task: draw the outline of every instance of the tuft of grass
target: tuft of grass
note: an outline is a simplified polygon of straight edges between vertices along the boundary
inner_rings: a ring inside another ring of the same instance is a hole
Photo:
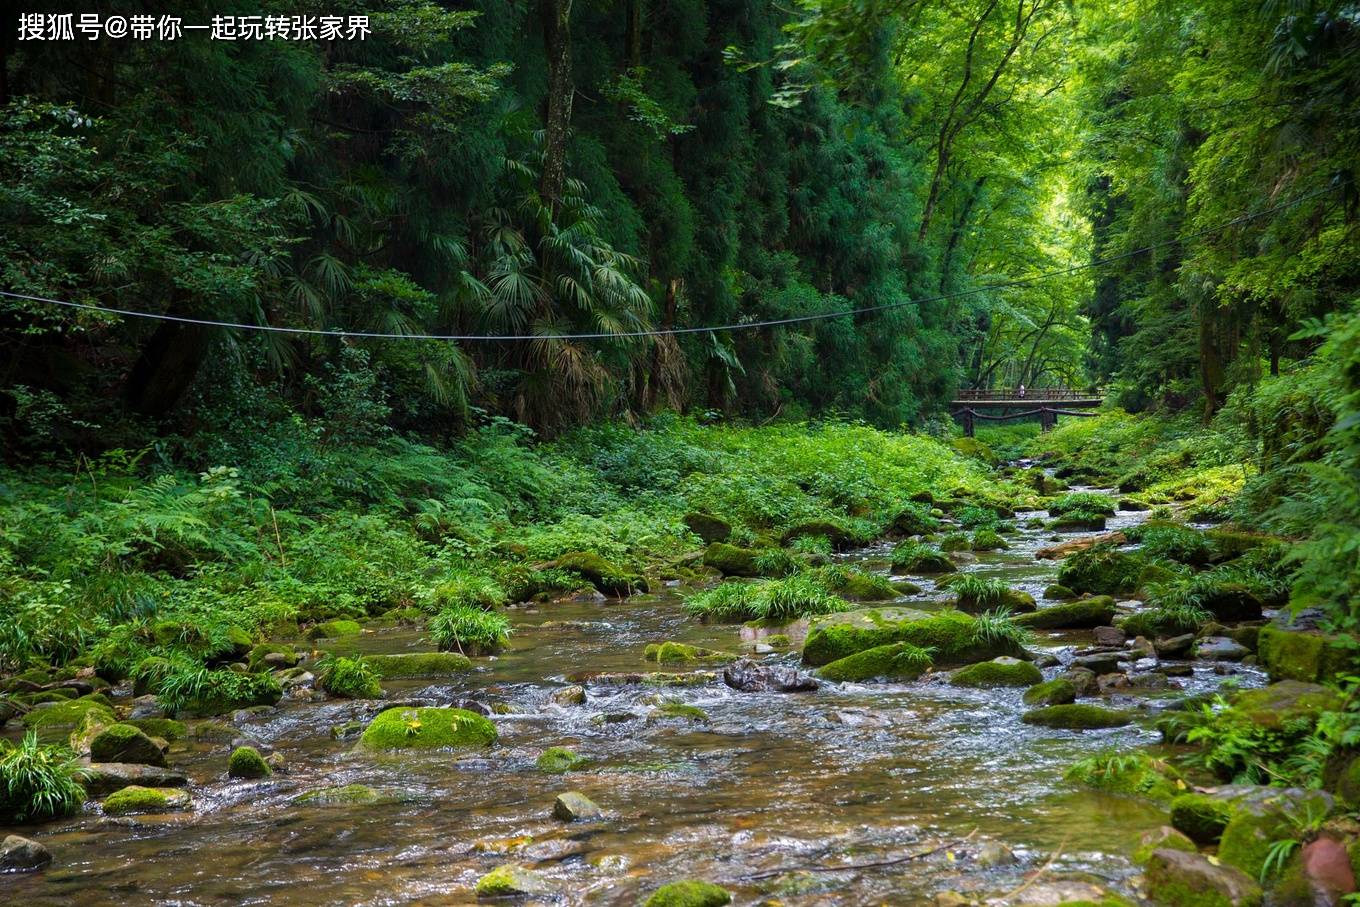
[[[74,753],[65,746],[39,744],[36,732],[29,732],[16,744],[0,741],[0,823],[15,824],[58,818],[74,814],[86,799],[82,783],[87,774]]]
[[[976,644],[983,645],[991,645],[1011,643],[1018,647],[1024,647],[1032,642],[1033,636],[1031,631],[1014,623],[1008,608],[993,608],[977,616],[973,628],[973,637]]]
[[[376,699],[382,696],[379,676],[375,670],[360,657],[341,657],[328,656],[318,664],[317,686],[323,690],[337,696],[355,699]]]
[[[442,609],[430,623],[429,631],[437,646],[444,651],[457,651],[470,656],[494,654],[504,648],[512,631],[510,623],[503,615],[495,612],[467,606],[452,606]]]
[[[1089,492],[1072,492],[1059,497],[1049,505],[1048,510],[1051,517],[1058,517],[1078,514],[1091,515],[1099,515],[1109,517],[1115,515],[1117,508],[1117,502],[1107,495]]]
[[[725,582],[714,588],[690,597],[684,605],[692,616],[707,620],[730,621],[765,620],[773,622],[787,622],[803,617],[851,610],[848,603],[825,590],[814,575],[806,572],[785,578],[756,583]]]

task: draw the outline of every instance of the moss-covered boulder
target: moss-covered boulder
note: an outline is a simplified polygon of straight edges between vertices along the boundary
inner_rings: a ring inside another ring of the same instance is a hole
[[[102,804],[103,811],[109,815],[122,815],[165,812],[187,808],[191,801],[190,796],[186,791],[175,788],[161,788],[130,785],[109,795]]]
[[[1235,866],[1255,879],[1261,877],[1272,845],[1278,840],[1298,837],[1299,822],[1313,817],[1319,821],[1329,813],[1333,804],[1331,796],[1325,792],[1297,789],[1261,788],[1259,793],[1245,796],[1235,802],[1232,815],[1223,829],[1219,845],[1219,857],[1223,862]]]
[[[1051,529],[1061,532],[1072,532],[1103,531],[1107,524],[1107,518],[1101,514],[1078,512],[1071,512],[1055,518],[1048,524]]]
[[[604,816],[604,810],[586,795],[576,791],[569,791],[556,796],[552,811],[554,817],[565,822],[586,821],[600,818]]]
[[[1352,647],[1344,637],[1329,635],[1316,630],[1296,631],[1273,625],[1261,628],[1258,640],[1258,654],[1260,663],[1269,673],[1273,680],[1291,680],[1311,682],[1322,681],[1355,668],[1355,662]]]
[[[799,523],[787,529],[781,536],[780,543],[786,546],[801,538],[818,537],[825,537],[834,549],[842,550],[864,540],[852,530],[840,524],[826,520],[812,520]]]
[[[591,764],[592,760],[588,757],[582,756],[565,747],[550,747],[541,754],[536,761],[535,765],[538,770],[551,774],[560,774],[581,769]]]
[[[971,550],[977,552],[985,552],[1008,549],[1010,545],[995,530],[983,528],[975,531],[970,541]]]
[[[1171,848],[1153,850],[1145,864],[1145,880],[1148,893],[1154,903],[1166,907],[1260,907],[1264,894],[1259,885],[1249,876],[1234,867],[1226,866],[1204,855]]]
[[[1186,788],[1180,772],[1167,762],[1140,751],[1103,753],[1080,760],[1070,767],[1065,774],[1066,778],[1089,787],[1114,793],[1140,797],[1163,802],[1170,801]]]
[[[907,608],[886,607],[845,612],[813,618],[802,653],[804,662],[813,666],[827,665],[852,654],[902,641],[932,652],[932,657],[937,665],[949,666],[967,664],[1003,655],[1020,656],[1024,651],[1017,636],[989,633],[986,625],[974,617],[955,610],[928,612]]]
[[[229,777],[241,779],[259,779],[268,777],[272,775],[272,768],[260,753],[255,748],[248,746],[243,746],[235,749],[230,755],[228,765],[228,773]]]
[[[158,737],[171,742],[183,739],[188,735],[188,727],[183,721],[167,718],[144,718],[140,719],[126,719],[123,723],[136,727],[151,737]]]
[[[377,715],[360,738],[361,747],[372,750],[386,750],[483,747],[495,742],[497,735],[496,726],[485,717],[466,710],[454,708],[392,708]]]
[[[1134,592],[1138,589],[1146,564],[1142,558],[1132,554],[1120,551],[1111,546],[1099,545],[1076,553],[1064,560],[1059,570],[1057,582],[1078,593],[1090,593],[1098,595],[1111,595]]]
[[[836,574],[837,582],[828,584],[828,590],[845,599],[868,602],[892,600],[906,594],[915,594],[911,591],[904,591],[900,586],[912,584],[894,584],[887,577],[854,569],[847,569]],[[914,592],[920,592],[919,587],[914,587]]]
[[[891,562],[893,570],[898,573],[920,575],[932,575],[956,572],[957,566],[945,554],[937,549],[914,542],[904,542],[893,550]]]
[[[820,678],[837,682],[859,682],[876,679],[893,680],[914,680],[929,670],[934,662],[926,650],[906,642],[899,642],[873,648],[838,659],[824,666],[817,673]]]
[[[1337,692],[1322,685],[1291,680],[1284,680],[1259,689],[1244,691],[1236,695],[1232,701],[1233,711],[1264,730],[1279,731],[1287,725],[1312,724],[1324,711],[1337,711],[1343,707],[1343,701]]]
[[[301,661],[301,655],[293,646],[284,644],[259,644],[252,648],[247,657],[247,668],[252,672],[282,668],[294,667]]]
[[[1003,656],[992,660],[973,664],[955,671],[949,679],[950,685],[977,688],[1016,687],[1030,687],[1043,681],[1042,672],[1030,662],[1007,656]]]
[[[383,679],[395,679],[444,676],[472,671],[473,663],[469,658],[459,653],[443,652],[374,655],[363,656],[363,662],[371,668]]]
[[[1013,619],[1017,625],[1033,629],[1087,629],[1111,625],[1117,608],[1114,599],[1107,595],[1098,595],[1087,598],[1041,608],[1030,613],[1017,614]]]
[[[922,504],[909,504],[897,513],[886,527],[889,534],[904,536],[921,535],[933,532],[939,527],[939,521],[930,514],[928,507]]]
[[[646,579],[640,575],[623,569],[594,552],[583,551],[569,553],[558,558],[550,566],[581,576],[603,594],[618,597],[649,591],[649,585]]]
[[[1185,834],[1171,826],[1165,825],[1144,833],[1140,837],[1139,846],[1132,855],[1133,862],[1139,865],[1145,865],[1150,859],[1153,852],[1159,849],[1169,849],[1192,853],[1199,852],[1195,842]]]
[[[1041,707],[1070,704],[1076,701],[1077,693],[1076,686],[1069,680],[1060,678],[1038,683],[1026,690],[1022,698],[1024,704],[1035,707]]]
[[[554,889],[549,879],[541,873],[516,864],[505,864],[497,867],[479,879],[475,887],[475,893],[480,898],[497,899],[522,898],[553,893]]]
[[[87,714],[93,712],[97,718],[109,724],[116,723],[116,717],[106,698],[98,694],[87,696],[34,708],[23,716],[22,721],[26,729],[35,731],[42,742],[65,741],[73,731],[84,722]]]
[[[733,545],[723,542],[716,542],[709,545],[705,550],[703,558],[703,565],[720,571],[724,576],[747,577],[758,577],[762,575],[757,563],[758,551]]]
[[[1076,593],[1067,587],[1057,583],[1053,583],[1046,587],[1043,594],[1045,599],[1057,601],[1065,601],[1077,598]]]
[[[313,640],[320,639],[338,639],[359,636],[362,632],[362,627],[356,620],[340,619],[320,623],[310,628],[307,634],[308,638]]]
[[[717,885],[704,881],[687,880],[669,883],[660,887],[646,900],[644,907],[724,907],[732,902],[732,898],[729,892]]]
[[[1122,727],[1132,723],[1133,716],[1126,712],[1096,706],[1081,704],[1066,704],[1039,708],[1023,713],[1021,720],[1027,724],[1059,729],[1078,730],[1112,728]]]
[[[643,651],[645,660],[663,664],[681,663],[698,660],[733,660],[738,656],[734,654],[678,642],[666,641],[667,642],[648,644]]]
[[[165,767],[166,760],[163,746],[137,727],[124,723],[114,723],[90,740],[90,755],[93,762],[113,762],[142,764]]]
[[[711,544],[715,542],[726,542],[731,536],[731,525],[724,520],[711,514],[699,512],[692,512],[685,515],[682,519],[687,529],[702,540],[706,544]]]
[[[1188,792],[1179,795],[1172,800],[1170,807],[1170,817],[1172,826],[1200,845],[1211,845],[1218,841],[1234,812],[1231,800],[1195,792]]]
[[[1016,616],[1037,611],[1037,603],[1032,595],[1021,590],[1007,588],[996,594],[975,595],[966,590],[959,593],[955,605],[958,610],[977,614],[999,609]]]

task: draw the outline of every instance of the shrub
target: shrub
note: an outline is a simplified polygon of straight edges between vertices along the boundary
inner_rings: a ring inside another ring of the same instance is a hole
[[[430,623],[429,631],[437,646],[443,651],[457,651],[470,656],[494,654],[504,648],[512,631],[511,625],[507,618],[498,613],[465,606],[453,606],[442,609]]]
[[[1091,515],[1112,516],[1116,513],[1118,503],[1112,498],[1103,494],[1087,492],[1075,492],[1063,495],[1049,504],[1048,510],[1051,517],[1065,516],[1079,513]]]
[[[321,689],[336,696],[355,699],[376,699],[382,696],[379,676],[375,670],[360,657],[328,656],[319,663],[316,684]]]
[[[431,600],[437,610],[443,610],[454,607],[491,610],[505,603],[507,599],[505,591],[495,582],[485,577],[464,574],[452,577],[436,586],[431,593]]]
[[[1213,555],[1213,546],[1203,533],[1191,527],[1161,522],[1155,522],[1132,528],[1124,533],[1132,540],[1140,542],[1143,554],[1155,559],[1172,561],[1193,566],[1203,566],[1209,563]]]
[[[39,744],[36,733],[30,731],[16,744],[0,741],[0,822],[15,824],[64,817],[75,813],[84,801],[85,793],[82,784],[86,772],[73,752],[65,746]]]
[[[954,516],[965,529],[989,528],[994,529],[1001,524],[1001,518],[997,511],[991,508],[974,505],[967,505],[958,509]]]

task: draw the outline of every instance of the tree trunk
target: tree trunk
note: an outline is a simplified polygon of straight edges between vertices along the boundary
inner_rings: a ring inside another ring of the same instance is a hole
[[[642,66],[642,45],[643,23],[645,8],[645,0],[629,0],[627,12],[627,49],[626,58],[628,62],[628,67],[635,69]]]
[[[570,23],[572,0],[539,0],[548,66],[548,87],[546,121],[546,134],[540,190],[544,202],[556,213],[565,182],[565,163],[573,98]]]
[[[196,377],[210,345],[210,329],[199,325],[188,325],[163,321],[149,339],[129,374],[125,386],[125,396],[131,408],[140,413],[154,417],[164,416],[175,408]]]

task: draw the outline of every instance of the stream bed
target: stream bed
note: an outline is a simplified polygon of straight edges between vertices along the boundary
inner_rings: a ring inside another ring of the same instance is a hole
[[[823,684],[815,693],[741,693],[718,681],[683,688],[589,683],[584,705],[558,705],[550,697],[579,672],[657,670],[643,659],[644,645],[669,639],[736,652],[743,644],[741,626],[699,624],[685,614],[679,588],[619,601],[573,601],[509,611],[516,628],[507,652],[450,681],[384,682],[388,701],[441,705],[469,699],[491,707],[501,738],[487,752],[373,756],[330,731],[374,716],[383,702],[284,700],[276,710],[236,720],[238,740],[284,756],[285,769],[260,782],[226,778],[231,741],[176,743],[170,764],[189,775],[194,808],[182,813],[109,819],[93,803],[77,818],[35,829],[57,858],[48,871],[2,882],[3,902],[30,905],[435,905],[476,903],[473,884],[495,866],[512,861],[544,872],[557,890],[542,903],[633,905],[666,881],[699,877],[733,890],[737,904],[929,904],[940,889],[1007,892],[1040,866],[1125,891],[1133,868],[1126,858],[1143,832],[1165,823],[1165,813],[1151,804],[1077,787],[1062,777],[1070,762],[1100,750],[1156,744],[1158,735],[1138,726],[1080,733],[1021,724],[1021,690],[971,690],[949,686],[944,672],[910,683]],[[1020,530],[1007,536],[1011,549],[965,557],[960,569],[998,577],[1040,599],[1058,567],[1033,555],[1056,537],[1051,530]],[[1230,674],[1239,685],[1259,685],[1265,678],[1251,667],[1194,662],[1194,676],[1175,679],[1184,690],[1113,698],[1114,703],[1155,708],[1189,692],[1212,691]],[[419,630],[377,630],[332,647],[338,652],[406,652],[430,648]],[[563,824],[550,815],[555,796],[569,789],[583,792],[609,812],[602,822]],[[383,795],[376,803],[313,805],[295,802],[306,790],[364,784]],[[541,751],[560,744],[594,760],[586,769],[556,776],[535,769]],[[1039,632],[1035,647],[1063,659],[1091,641],[1091,631]],[[887,572],[887,545],[839,556],[864,568]],[[703,709],[707,722],[658,715],[658,696]],[[927,579],[924,593],[902,600],[920,606],[942,598]],[[1146,514],[1120,512],[1108,528],[1130,525]],[[827,871],[839,865],[887,864]],[[792,654],[763,656],[794,663]]]

